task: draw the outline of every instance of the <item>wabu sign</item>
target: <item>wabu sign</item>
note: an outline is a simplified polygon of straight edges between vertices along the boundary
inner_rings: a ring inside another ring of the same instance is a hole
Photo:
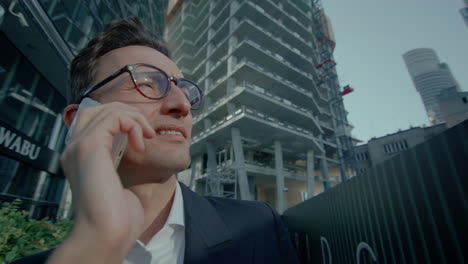
[[[24,162],[38,169],[47,171],[53,174],[57,174],[59,167],[59,160],[60,154],[34,141],[33,139],[17,130],[4,122],[0,121],[0,153],[10,158]]]
[[[0,144],[3,148],[7,149],[32,161],[36,160],[40,153],[41,147],[24,138],[20,135],[7,128],[0,126]]]
[[[284,217],[301,259],[302,263],[468,263],[468,257],[468,161],[468,121],[465,122],[385,162],[378,164],[366,175],[360,175],[286,211]]]

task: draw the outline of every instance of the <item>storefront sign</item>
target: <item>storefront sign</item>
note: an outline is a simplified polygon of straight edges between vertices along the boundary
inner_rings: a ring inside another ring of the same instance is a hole
[[[0,153],[13,159],[24,162],[38,169],[47,171],[53,174],[57,174],[59,165],[60,154],[42,145],[16,129],[5,123],[0,120]]]

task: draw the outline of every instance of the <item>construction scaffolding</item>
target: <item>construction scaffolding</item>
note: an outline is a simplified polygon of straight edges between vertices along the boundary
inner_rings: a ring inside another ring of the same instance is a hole
[[[208,144],[208,162],[206,172],[206,182],[205,186],[204,195],[210,196],[230,198],[237,199],[237,171],[234,164],[232,148],[229,148],[229,151],[225,150],[226,149],[217,152],[211,148],[215,147],[211,144]],[[215,158],[214,163],[211,155],[215,152]]]
[[[312,18],[314,25],[314,34],[316,45],[316,58],[318,62],[316,69],[319,74],[316,84],[321,87],[320,90],[325,93],[325,98],[328,98],[329,102],[330,111],[334,116],[332,119],[335,130],[335,134],[337,146],[337,152],[340,162],[340,170],[342,182],[346,181],[349,177],[347,173],[355,174],[358,170],[353,146],[351,132],[351,127],[347,120],[346,113],[343,102],[343,96],[355,90],[348,85],[342,91],[338,79],[336,69],[337,64],[333,57],[333,52],[335,48],[336,44],[331,35],[329,28],[329,22],[325,15],[322,5],[321,0],[312,0]]]

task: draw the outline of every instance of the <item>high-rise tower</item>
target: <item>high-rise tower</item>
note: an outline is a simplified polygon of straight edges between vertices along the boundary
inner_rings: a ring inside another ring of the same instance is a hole
[[[206,96],[204,108],[194,114],[193,128],[191,184],[199,192],[211,195],[266,201],[276,205],[280,212],[304,198],[306,193],[310,197],[338,182],[348,171],[344,165],[346,158],[351,157],[352,148],[349,143],[350,129],[339,93],[340,87],[336,77],[335,64],[332,53],[334,46],[330,26],[318,1],[302,0],[287,1],[271,0],[209,0],[193,0],[189,1],[177,1],[168,16],[167,39],[173,49],[174,60],[181,68],[185,76],[199,83]]]
[[[468,0],[464,0],[465,4],[465,5],[466,6],[461,9],[460,8],[460,12],[467,26],[468,26]]]
[[[444,63],[441,63],[437,55],[434,50],[426,48],[419,48],[406,52],[403,56],[405,62],[409,73],[415,86],[421,97],[431,124],[436,124],[445,122],[445,119],[440,109],[437,97],[443,91],[454,86],[456,91],[460,90],[459,86],[452,74],[448,65]]]

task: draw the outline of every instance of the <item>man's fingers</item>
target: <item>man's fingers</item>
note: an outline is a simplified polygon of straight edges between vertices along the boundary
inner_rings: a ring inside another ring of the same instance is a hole
[[[141,130],[141,135],[146,138],[150,138],[155,137],[156,133],[154,129],[142,114],[138,112],[124,112],[126,113],[122,113],[122,116],[128,115],[128,117],[135,121],[140,126]],[[121,127],[121,129],[130,129],[127,127]],[[122,130],[119,132],[127,132],[127,133],[131,130],[126,131]]]
[[[83,109],[80,113],[75,128],[76,134],[81,134],[83,129],[86,130],[95,127],[99,127],[108,128],[106,129],[113,136],[119,133],[124,133],[129,134],[134,126],[140,126],[141,133],[134,134],[146,138],[151,138],[155,136],[156,132],[143,115],[137,111],[135,107],[115,102],[88,109]]]
[[[128,132],[128,140],[129,144],[135,151],[140,152],[145,150],[145,147],[143,137],[142,127],[136,122],[134,122],[134,124]]]

